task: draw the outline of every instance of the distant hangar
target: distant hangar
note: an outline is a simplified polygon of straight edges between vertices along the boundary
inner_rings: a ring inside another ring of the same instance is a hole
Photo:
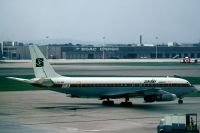
[[[163,45],[154,46],[146,45],[140,46],[128,44],[129,45],[107,45],[103,46],[83,45],[78,44],[74,45],[70,43],[69,44],[49,45],[44,45],[40,46],[40,48],[45,55],[50,59],[103,59],[101,58],[110,59],[126,59],[147,58],[181,58],[185,57],[196,58],[200,58],[200,44],[188,45],[177,45],[173,46]],[[1,58],[8,59],[30,59],[30,53],[29,55],[28,45],[20,44],[22,45],[7,45],[1,46]]]

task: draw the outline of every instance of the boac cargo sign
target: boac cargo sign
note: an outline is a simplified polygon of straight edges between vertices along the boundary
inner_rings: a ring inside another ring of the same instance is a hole
[[[87,52],[91,51],[95,52],[102,51],[111,51],[109,52],[114,51],[119,51],[119,48],[115,47],[103,47],[105,48],[101,47],[80,47],[82,48],[78,47],[80,48],[76,48],[76,51]]]

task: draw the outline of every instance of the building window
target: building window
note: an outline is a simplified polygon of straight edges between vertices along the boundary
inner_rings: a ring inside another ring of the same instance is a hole
[[[165,56],[165,58],[170,58],[170,57],[169,53],[166,53]]]
[[[163,58],[163,54],[160,53],[158,54],[157,55],[158,58]]]
[[[180,53],[179,52],[179,57],[177,58],[182,58],[182,54]]]
[[[200,53],[198,53],[197,56],[197,58],[200,58]]]
[[[150,54],[150,58],[156,58],[156,54],[152,53]]]
[[[184,53],[184,57],[188,57],[188,54],[186,53]]]
[[[192,58],[195,58],[195,54],[193,53],[192,52],[190,57]]]

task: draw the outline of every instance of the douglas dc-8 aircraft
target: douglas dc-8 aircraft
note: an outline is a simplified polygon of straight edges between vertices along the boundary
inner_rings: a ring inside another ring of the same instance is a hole
[[[105,105],[113,105],[115,102],[109,99],[121,98],[125,98],[125,102],[121,102],[121,105],[126,106],[132,105],[132,102],[128,101],[130,97],[143,97],[145,102],[166,101],[172,101],[179,97],[178,103],[182,105],[183,101],[182,98],[187,94],[194,92],[196,92],[196,88],[190,84],[187,80],[179,78],[171,77],[68,77],[62,76],[55,72],[51,65],[48,62],[37,46],[33,45],[29,46],[33,67],[35,75],[35,78],[31,79],[25,79],[13,77],[8,77],[8,78],[23,82],[30,84],[34,86],[45,87],[50,90],[67,94],[70,94],[71,97],[86,98],[98,98],[103,101],[102,104]]]

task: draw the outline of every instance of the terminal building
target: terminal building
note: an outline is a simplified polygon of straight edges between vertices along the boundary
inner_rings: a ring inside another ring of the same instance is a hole
[[[126,59],[147,58],[180,58],[187,57],[196,58],[200,58],[200,44],[190,44],[178,45],[176,44],[172,45],[174,43],[169,43],[170,45],[156,45],[158,46],[152,45],[145,45],[145,44],[140,46],[131,44],[115,44],[102,46],[84,45],[82,45],[78,44],[74,45],[70,43],[69,44],[49,45],[44,45],[40,46],[41,51],[45,54],[48,59],[104,59],[102,58],[109,59]],[[1,43],[1,58],[4,59],[30,59],[30,55],[28,47],[28,45],[21,44],[17,43],[13,45],[13,43],[10,43],[10,45],[2,45]]]

